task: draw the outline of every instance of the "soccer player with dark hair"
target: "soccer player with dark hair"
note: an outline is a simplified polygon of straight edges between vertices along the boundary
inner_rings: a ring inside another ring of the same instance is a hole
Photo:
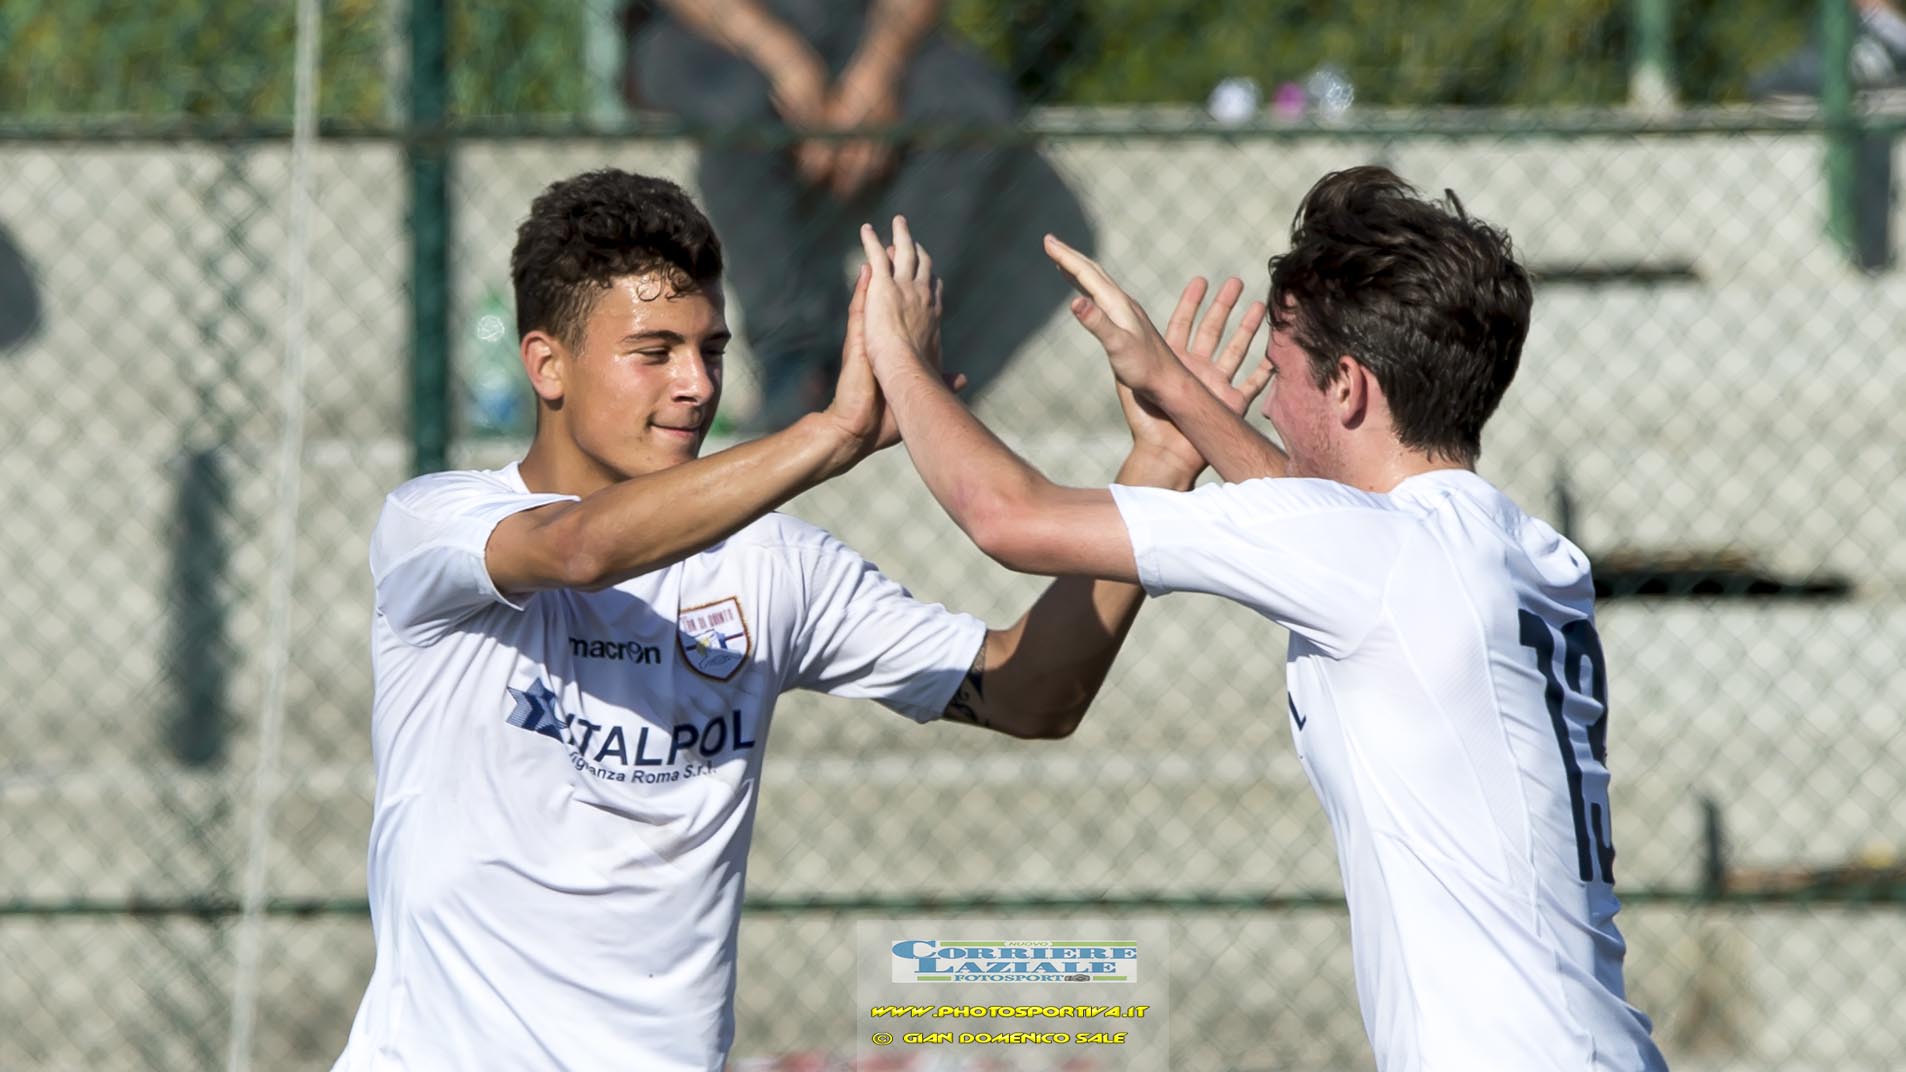
[[[870,227],[862,235],[874,272],[865,310],[868,352],[925,484],[982,550],[1012,569],[1141,583],[1152,594],[1192,590],[1239,601],[1289,631],[1287,714],[1299,756],[1332,823],[1348,903],[1359,999],[1380,1070],[1650,1071],[1665,1068],[1646,1017],[1625,1001],[1606,754],[1606,675],[1586,557],[1548,525],[1529,516],[1474,471],[1483,428],[1514,376],[1531,318],[1532,288],[1505,235],[1450,205],[1426,201],[1386,169],[1360,168],[1325,176],[1302,203],[1288,252],[1271,260],[1271,340],[1264,363],[1235,388],[1229,371],[1182,350],[1203,283],[1189,287],[1163,336],[1098,265],[1051,238],[1047,250],[1083,292],[1072,312],[1101,341],[1118,382],[1175,425],[1227,482],[1194,490],[1059,488],[1009,451],[948,394],[908,340],[934,317],[932,267],[897,219],[891,259]],[[1282,451],[1244,422],[1237,401],[1270,378],[1264,410],[1283,442]]]
[[[1135,585],[1072,578],[1053,583],[1018,622],[1005,630],[918,600],[826,532],[771,510],[897,440],[860,341],[868,273],[858,282],[834,400],[780,432],[701,459],[698,454],[720,398],[725,327],[721,247],[702,212],[673,183],[607,169],[553,184],[534,201],[512,256],[522,361],[539,401],[536,434],[525,458],[497,470],[443,472],[415,478],[389,495],[372,536],[375,801],[368,871],[377,960],[339,1071],[525,1069],[721,1070],[731,1045],[737,933],[747,854],[775,699],[790,688],[872,699],[919,723],[943,717],[1023,738],[1065,737],[1078,725],[1143,599]],[[1168,426],[1133,410],[1134,446],[1118,476],[1125,483],[1189,488],[1203,462]],[[931,359],[937,312],[903,345]]]

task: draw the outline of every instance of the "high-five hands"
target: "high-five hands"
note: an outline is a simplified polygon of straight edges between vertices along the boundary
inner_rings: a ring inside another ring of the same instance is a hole
[[[848,314],[848,325],[834,398],[825,411],[859,447],[858,454],[864,456],[899,441],[898,429],[880,391],[867,357],[863,327],[870,272],[864,265],[859,271]]]
[[[1252,302],[1221,351],[1218,344],[1244,287],[1242,281],[1234,276],[1221,285],[1214,301],[1199,321],[1199,311],[1209,286],[1202,276],[1188,282],[1168,322],[1163,338],[1177,359],[1233,412],[1242,415],[1269,380],[1268,361],[1241,384],[1232,383],[1266,315],[1262,302]],[[1185,481],[1193,480],[1207,462],[1181,430],[1155,404],[1138,398],[1123,382],[1115,385],[1124,415],[1132,434],[1135,448],[1150,450],[1180,467]]]
[[[1267,306],[1256,299],[1247,306],[1236,328],[1221,350],[1217,346],[1244,286],[1242,279],[1231,277],[1222,284],[1213,303],[1193,332],[1208,285],[1204,277],[1194,277],[1186,286],[1166,326],[1164,340],[1181,363],[1231,411],[1242,416],[1267,385],[1275,368],[1265,359],[1240,383],[1235,380],[1267,315]]]
[[[1117,380],[1143,404],[1127,407],[1128,420],[1163,414],[1186,443],[1172,443],[1174,451],[1194,450],[1228,482],[1288,475],[1289,457],[1243,418],[1252,401],[1265,390],[1276,370],[1268,355],[1240,382],[1235,382],[1251,342],[1267,317],[1264,305],[1253,302],[1222,349],[1217,344],[1243,285],[1238,279],[1226,280],[1210,310],[1193,330],[1208,285],[1200,277],[1187,285],[1162,337],[1141,308],[1094,261],[1049,235],[1046,239],[1047,253],[1083,294],[1071,304],[1074,315],[1101,343]],[[1163,434],[1155,428],[1146,428],[1147,434]],[[1135,437],[1142,426],[1133,420]]]
[[[1193,336],[1193,325],[1209,284],[1200,276],[1187,284],[1162,336],[1142,309],[1094,260],[1050,235],[1045,238],[1046,252],[1082,294],[1070,306],[1077,320],[1098,339],[1119,382],[1147,403],[1170,377],[1188,373],[1236,414],[1242,415],[1268,383],[1274,368],[1264,359],[1240,384],[1234,380],[1267,313],[1263,302],[1251,302],[1230,339],[1220,350],[1217,345],[1244,285],[1235,277],[1226,281]]]
[[[1241,279],[1228,279],[1201,315],[1209,284],[1199,277],[1186,286],[1162,336],[1144,312],[1094,261],[1049,235],[1045,249],[1085,296],[1075,300],[1071,310],[1104,347],[1118,381],[1121,406],[1137,447],[1169,461],[1190,480],[1208,460],[1155,401],[1155,393],[1173,377],[1189,378],[1234,417],[1241,417],[1269,382],[1274,367],[1265,359],[1239,382],[1237,376],[1267,315],[1263,302],[1251,302],[1227,340],[1224,333],[1244,289]],[[850,314],[849,343],[843,359],[850,366],[863,361],[883,391],[892,391],[910,368],[938,373],[943,284],[934,274],[932,257],[914,241],[904,216],[895,216],[890,247],[869,224],[862,226],[860,235],[868,266]],[[892,442],[891,417],[883,408],[881,446]],[[847,385],[850,368],[844,368],[842,384]]]
[[[934,276],[931,256],[913,240],[904,215],[893,219],[892,246],[883,246],[873,226],[862,224],[860,235],[871,274],[863,313],[866,350],[876,372],[882,375],[909,360],[918,360],[937,370],[939,363],[939,332],[944,285]]]
[[[869,263],[860,269],[849,311],[847,332],[835,398],[828,411],[869,453],[893,445],[901,438],[897,423],[876,377],[875,355],[890,368],[902,362],[917,362],[956,392],[966,384],[965,376],[940,374],[941,283],[933,276],[931,258],[912,239],[903,217],[895,217],[895,247],[883,248],[870,226],[862,226],[863,243],[870,243]]]

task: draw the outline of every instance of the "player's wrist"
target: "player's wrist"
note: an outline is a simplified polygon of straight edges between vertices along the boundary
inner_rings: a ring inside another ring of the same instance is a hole
[[[869,357],[877,379],[886,387],[890,385],[897,387],[900,383],[931,375],[923,349],[909,342],[896,346],[884,346],[876,352],[870,351]]]
[[[1202,458],[1192,461],[1163,447],[1140,442],[1135,444],[1118,472],[1116,482],[1123,485],[1155,487],[1176,490],[1188,490],[1206,465]]]
[[[814,483],[824,482],[849,470],[872,450],[872,438],[877,429],[864,436],[857,433],[850,421],[835,413],[831,408],[806,414],[779,434],[795,440],[788,447],[814,459]]]
[[[1190,370],[1174,358],[1169,364],[1160,364],[1144,390],[1135,392],[1168,416],[1176,424],[1182,425],[1182,419],[1192,413],[1200,395],[1209,396],[1209,391]]]
[[[1160,404],[1165,393],[1171,390],[1178,375],[1186,372],[1181,362],[1167,348],[1161,355],[1141,341],[1131,344],[1121,357],[1114,357],[1115,378],[1136,396],[1155,405]]]

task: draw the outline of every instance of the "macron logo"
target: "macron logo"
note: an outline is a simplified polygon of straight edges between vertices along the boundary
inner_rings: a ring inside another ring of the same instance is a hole
[[[569,640],[571,653],[575,658],[602,659],[617,661],[629,661],[638,664],[660,664],[659,646],[633,642],[590,640],[571,636]]]

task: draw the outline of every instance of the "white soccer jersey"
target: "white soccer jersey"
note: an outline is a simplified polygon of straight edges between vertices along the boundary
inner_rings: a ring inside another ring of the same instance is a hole
[[[1382,1072],[1640,1072],[1665,1068],[1646,1017],[1625,1001],[1606,766],[1606,673],[1595,628],[1589,563],[1578,549],[1472,472],[1436,471],[1407,479],[1386,496],[1322,480],[1266,479],[1183,492],[1114,487],[1147,591],[1203,591],[1243,603],[1289,630],[1287,711],[1299,756],[1332,824],[1349,909],[1358,993],[1366,1027]]]
[[[937,717],[971,664],[986,631],[980,620],[917,601],[826,532],[778,513],[764,517],[721,544],[669,567],[601,591],[549,590],[515,602],[496,591],[483,559],[490,532],[506,516],[569,497],[528,493],[513,465],[497,471],[440,473],[411,481],[389,496],[372,538],[375,802],[369,861],[376,966],[338,1071],[465,1072],[477,1069],[639,1069],[649,1072],[720,1070],[731,1042],[736,938],[748,847],[775,697],[792,687],[873,699],[919,722]]]

